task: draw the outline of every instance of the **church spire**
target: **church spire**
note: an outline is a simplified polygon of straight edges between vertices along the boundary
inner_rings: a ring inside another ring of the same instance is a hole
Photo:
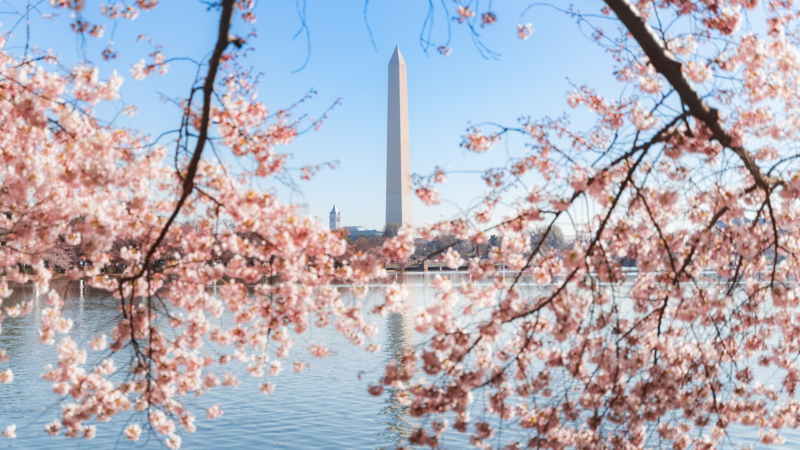
[[[340,213],[335,204],[330,213],[329,218],[330,230],[336,230],[341,228],[340,223]]]

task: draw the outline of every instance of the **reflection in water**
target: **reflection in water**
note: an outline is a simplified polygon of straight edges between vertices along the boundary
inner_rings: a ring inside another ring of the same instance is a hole
[[[241,387],[215,390],[191,401],[196,415],[213,404],[223,404],[225,415],[213,421],[199,420],[196,434],[183,433],[183,450],[222,448],[227,450],[260,448],[325,450],[342,448],[358,450],[388,449],[406,444],[416,418],[410,417],[408,407],[399,405],[396,391],[388,387],[380,397],[368,396],[365,384],[377,382],[389,360],[399,360],[405,350],[423,344],[424,336],[414,331],[414,318],[417,309],[435,302],[436,290],[430,284],[437,274],[447,278],[455,285],[470,281],[468,273],[425,274],[398,274],[396,282],[405,284],[410,294],[405,314],[391,314],[386,319],[367,316],[378,323],[384,350],[381,354],[368,353],[351,345],[332,327],[309,330],[309,337],[297,338],[301,342],[311,338],[328,343],[338,354],[314,361],[312,370],[297,374],[286,370],[276,381],[278,388],[270,397],[259,394],[260,378],[250,377],[244,365],[231,364],[224,369],[232,371],[241,381]],[[15,382],[0,387],[0,429],[15,422],[19,439],[13,441],[0,439],[0,448],[20,448],[107,449],[163,449],[163,440],[155,435],[137,442],[129,442],[120,432],[131,416],[120,415],[98,428],[98,436],[91,442],[46,435],[43,426],[59,416],[61,405],[49,382],[41,378],[44,365],[56,363],[58,357],[55,346],[41,346],[37,333],[41,310],[47,306],[47,294],[37,292],[32,284],[14,286],[12,297],[3,300],[2,307],[10,307],[25,301],[33,301],[36,312],[27,316],[4,319],[0,348],[8,351],[12,361],[0,364],[0,370],[14,369]],[[76,322],[69,336],[82,345],[114,326],[120,316],[119,303],[109,294],[80,281],[54,280],[52,285],[67,302],[65,314]],[[469,433],[462,434],[451,428],[443,433],[449,448],[469,448]],[[529,278],[522,276],[520,289],[525,298],[545,292],[551,287],[534,285]],[[752,442],[754,430],[744,427],[728,428],[732,441]],[[504,423],[496,441],[525,436],[529,433]],[[366,300],[366,310],[371,310],[373,301],[381,301],[383,286],[375,284],[369,287],[374,296]],[[800,433],[786,429],[787,448],[800,448]],[[90,352],[87,370],[109,354]],[[120,351],[116,365],[121,368],[129,353]],[[764,373],[759,381],[769,384],[769,374]],[[473,406],[479,414],[484,404],[478,401]],[[207,291],[216,293],[219,286],[211,285]],[[513,273],[507,273],[509,283],[514,281]]]
[[[388,315],[386,323],[386,334],[388,338],[388,344],[385,351],[386,355],[386,364],[393,359],[398,362],[398,368],[404,351],[414,345],[413,339],[414,335],[414,317],[416,309],[415,301],[415,289],[410,285],[406,285],[409,289],[409,295],[406,301],[406,310],[405,314],[392,313]],[[410,433],[411,425],[408,419],[408,406],[398,405],[397,396],[397,390],[387,386],[384,397],[385,405],[382,409],[381,413],[385,418],[383,422],[386,426],[386,431],[378,433],[388,441],[393,440],[395,446],[399,447],[407,443],[407,439]],[[404,273],[401,278],[396,281],[406,283],[405,274]]]

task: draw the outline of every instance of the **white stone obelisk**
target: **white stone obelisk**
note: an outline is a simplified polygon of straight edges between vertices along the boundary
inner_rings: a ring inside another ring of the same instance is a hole
[[[396,48],[388,66],[388,104],[387,127],[387,167],[386,190],[386,222],[400,224],[413,224],[412,213],[412,202],[408,114],[406,65],[398,46]]]

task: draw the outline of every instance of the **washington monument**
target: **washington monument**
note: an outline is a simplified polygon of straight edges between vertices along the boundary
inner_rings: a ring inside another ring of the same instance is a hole
[[[406,65],[400,50],[396,47],[388,66],[388,103],[387,126],[387,166],[386,189],[386,223],[405,224],[413,225],[412,214],[412,201],[410,162]]]

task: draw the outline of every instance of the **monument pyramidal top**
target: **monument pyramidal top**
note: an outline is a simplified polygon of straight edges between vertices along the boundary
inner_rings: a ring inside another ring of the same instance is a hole
[[[395,64],[401,64],[405,65],[405,61],[400,51],[399,46],[396,46],[392,56],[389,63],[390,65]]]

